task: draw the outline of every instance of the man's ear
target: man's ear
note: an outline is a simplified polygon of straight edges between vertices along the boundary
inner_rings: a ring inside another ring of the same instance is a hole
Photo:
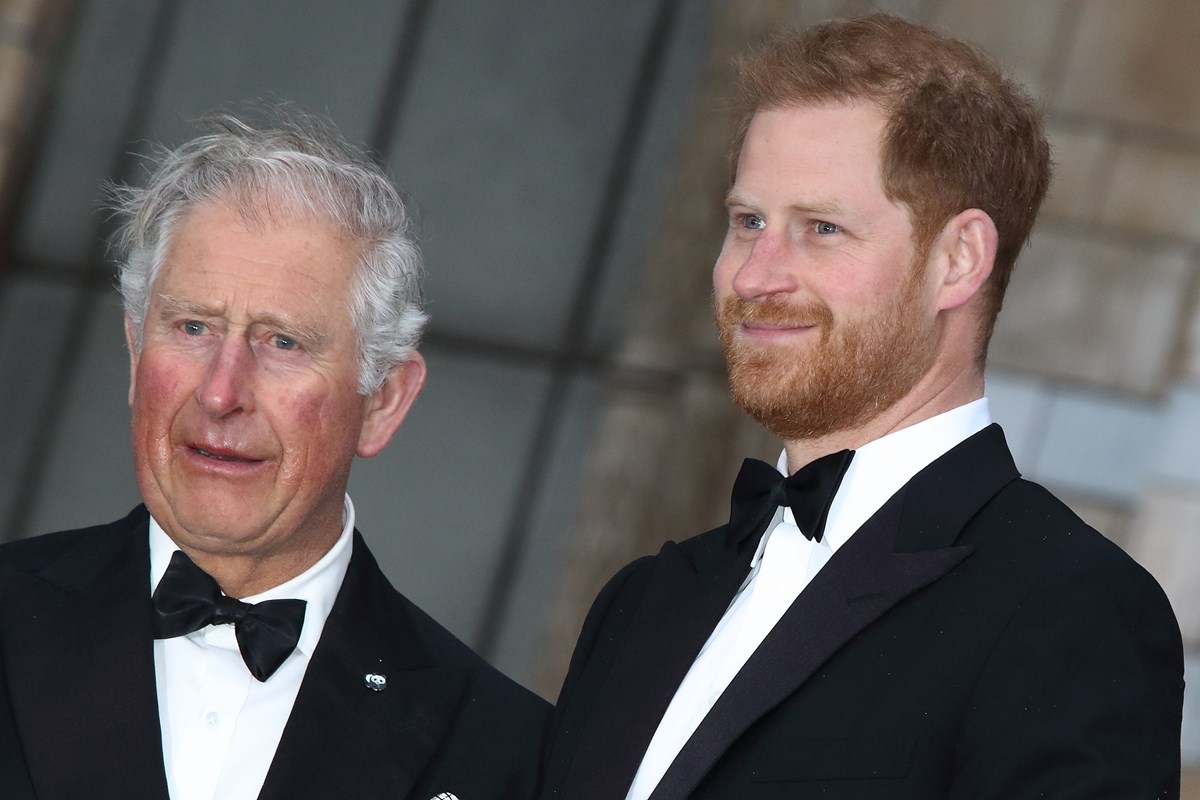
[[[139,354],[136,342],[136,333],[133,322],[129,316],[125,314],[124,323],[125,337],[130,360],[130,377],[128,397],[128,403],[132,409],[135,393],[135,387]]]
[[[406,361],[394,367],[387,376],[382,387],[370,397],[356,452],[359,457],[372,457],[382,451],[403,421],[425,383],[426,365],[422,356],[414,351]]]
[[[968,209],[961,212],[948,222],[935,242],[935,258],[942,271],[938,288],[938,309],[945,310],[961,307],[977,295],[991,274],[996,254],[998,235],[994,222],[987,213],[979,209]]]

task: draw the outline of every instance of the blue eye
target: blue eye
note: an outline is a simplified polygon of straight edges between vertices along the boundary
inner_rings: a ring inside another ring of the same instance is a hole
[[[201,323],[194,321],[187,321],[182,324],[181,327],[184,333],[189,336],[198,336],[203,335],[206,331],[206,326]]]
[[[284,350],[294,350],[298,348],[298,342],[295,340],[284,335],[278,334],[272,336],[271,341],[276,348]]]
[[[766,223],[764,219],[760,216],[752,214],[743,215],[742,222],[743,226],[750,229],[756,229],[756,230],[765,228]]]
[[[815,232],[822,235],[834,234],[840,232],[840,228],[834,224],[822,221],[815,222]]]

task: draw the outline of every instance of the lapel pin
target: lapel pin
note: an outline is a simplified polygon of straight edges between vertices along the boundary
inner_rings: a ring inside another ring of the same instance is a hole
[[[380,692],[386,689],[387,683],[386,675],[372,673],[367,673],[364,677],[364,682],[365,686],[373,691]]]

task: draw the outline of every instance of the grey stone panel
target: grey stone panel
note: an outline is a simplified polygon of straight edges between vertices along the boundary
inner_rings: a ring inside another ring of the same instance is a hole
[[[1004,70],[1034,94],[1044,98],[1050,93],[1045,81],[1051,72],[1050,68],[1064,45],[1060,37],[1063,33],[1060,23],[1069,9],[1069,4],[1034,0],[1006,0],[1003,13],[997,13],[993,0],[957,0],[939,3],[931,23],[955,36],[971,42],[1001,62]]]
[[[990,358],[992,365],[1040,373],[1045,377],[1090,385],[1097,388],[1151,394],[1162,392],[1169,378],[1170,356],[1176,345],[1195,267],[1194,255],[1185,249],[1117,238],[1098,238],[1042,229],[1017,265],[992,341]]]
[[[636,72],[657,4],[642,0],[596,3],[574,1],[555,3],[434,3],[407,107],[390,151],[395,174],[423,208],[433,329],[529,346],[550,347],[561,336]]]
[[[398,588],[468,643],[474,637],[509,520],[548,380],[540,369],[426,347],[424,351],[429,367],[428,381],[411,414],[384,452],[372,459],[358,461],[353,468],[350,491],[356,507],[359,526],[383,567]]]
[[[1121,0],[1092,0],[1079,4],[1080,13],[1061,84],[1053,99],[1054,108],[1142,127],[1155,127],[1193,136],[1200,132],[1200,98],[1194,79],[1196,64],[1195,32],[1200,28],[1200,4],[1177,0],[1142,0],[1136,4]]]
[[[1050,408],[1050,393],[1043,381],[1030,376],[998,369],[989,369],[987,373],[985,393],[989,401],[989,407],[993,420],[1001,425],[1018,468],[1023,470],[1034,467],[1039,454]]]
[[[1161,429],[1161,417],[1157,404],[1086,391],[1060,390],[1052,399],[1041,450],[1035,462],[1026,472],[1035,480],[1055,487],[1121,502],[1132,503],[1142,489],[1155,458]]]
[[[0,27],[0,138],[8,138],[16,128],[18,122],[17,115],[25,107],[22,101],[30,81],[33,63],[33,54],[29,48],[20,43],[15,36]]]
[[[76,304],[77,292],[71,287],[29,279],[10,279],[0,289],[0,439],[0,521],[9,520],[31,458],[36,429],[50,393],[54,372],[69,323],[69,317]],[[0,531],[0,541],[16,537],[19,531]]]
[[[176,35],[157,96],[149,136],[174,143],[189,138],[196,132],[188,120],[210,109],[252,98],[293,100],[332,119],[348,138],[360,142],[368,138],[408,3],[391,0],[358,0],[348,3],[330,3],[323,0],[207,0],[181,3]]]
[[[1100,195],[1104,199],[1099,216],[1104,225],[1119,228],[1126,227],[1153,234],[1195,242],[1200,236],[1200,160],[1195,149],[1169,148],[1149,146],[1139,142],[1132,142],[1115,148],[1112,154],[1110,183]]]
[[[125,124],[137,90],[136,74],[147,47],[156,4],[141,0],[96,0],[81,3],[74,41],[68,53],[27,196],[22,201],[21,223],[16,235],[16,252],[28,257],[83,269],[88,256],[95,252],[101,182],[110,177],[116,156],[124,149]]]
[[[34,28],[41,3],[36,0],[6,0],[0,7],[0,32],[10,36],[27,33]]]
[[[1156,484],[1200,493],[1200,386],[1192,384],[1182,384],[1175,387],[1165,403],[1161,427],[1163,434],[1158,442],[1152,470],[1152,478]]]
[[[1042,218],[1058,216],[1085,221],[1094,221],[1105,203],[1112,177],[1114,155],[1117,145],[1108,131],[1101,125],[1080,125],[1069,127],[1052,123],[1047,124],[1047,135],[1051,144],[1054,167],[1053,176],[1042,211]]]
[[[79,343],[80,357],[67,385],[64,408],[49,448],[47,466],[39,488],[26,535],[110,521],[124,514],[141,500],[136,485],[130,445],[128,397],[129,361],[125,346],[120,302],[115,293],[107,292],[96,298],[97,307],[83,341]]]
[[[568,533],[577,522],[579,485],[586,465],[584,455],[592,445],[600,404],[600,386],[593,377],[581,376],[575,380],[568,394],[565,411],[559,422],[544,482],[539,488],[535,509],[531,515],[525,552],[511,579],[510,600],[495,639],[497,644],[492,653],[485,654],[497,667],[526,686],[535,685],[543,658],[540,649],[544,643],[548,618],[547,612],[560,576],[557,566],[563,563]]]
[[[696,111],[703,115],[728,113],[722,108],[694,109],[690,101],[695,96],[697,80],[701,77],[709,46],[709,29],[713,15],[712,3],[701,0],[679,3],[678,15],[662,58],[660,82],[650,107],[633,171],[628,197],[621,205],[618,222],[598,294],[593,300],[595,311],[589,333],[589,348],[604,352],[616,347],[628,321],[632,298],[637,291],[654,245],[662,234],[662,220],[665,215],[664,203],[671,202],[667,175],[678,167],[679,143]],[[723,231],[713,231],[714,262]],[[706,271],[711,264],[696,264],[697,270]],[[715,197],[712,202],[720,204],[721,198]]]

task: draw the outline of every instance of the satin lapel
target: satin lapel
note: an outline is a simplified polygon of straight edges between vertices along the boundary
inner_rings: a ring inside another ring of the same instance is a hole
[[[69,796],[80,785],[88,786],[91,797],[167,798],[155,683],[149,583],[148,517],[141,507],[123,521],[87,532],[71,549],[35,575],[20,576],[25,585],[5,587],[8,595],[21,600],[4,622],[2,648],[13,709],[33,781],[41,797]]]
[[[896,552],[911,552],[948,546],[954,542],[971,517],[1006,485],[1020,477],[1000,425],[992,424],[955,447],[916,476],[906,487],[907,497],[896,542]]]
[[[466,685],[464,674],[459,670],[429,666],[430,660],[399,600],[356,531],[351,563],[306,674],[260,795],[260,800],[288,800],[299,797],[405,798],[436,751],[454,715]],[[365,675],[383,675],[387,685],[381,692],[368,688]]]
[[[594,661],[612,665],[594,702],[560,795],[571,800],[624,796],[657,726],[674,693],[746,575],[756,541],[735,549],[720,530],[707,534],[707,540],[690,555],[669,541],[658,554],[651,576],[624,635],[612,642],[616,654],[598,654]]]
[[[652,795],[650,800],[681,800],[690,795],[716,761],[755,722],[800,687],[838,649],[908,595],[944,576],[974,551],[970,546],[952,546],[969,519],[1007,483],[1019,477],[998,426],[992,426],[973,436],[930,465],[888,501],[825,565],[747,662],[678,755]]]

